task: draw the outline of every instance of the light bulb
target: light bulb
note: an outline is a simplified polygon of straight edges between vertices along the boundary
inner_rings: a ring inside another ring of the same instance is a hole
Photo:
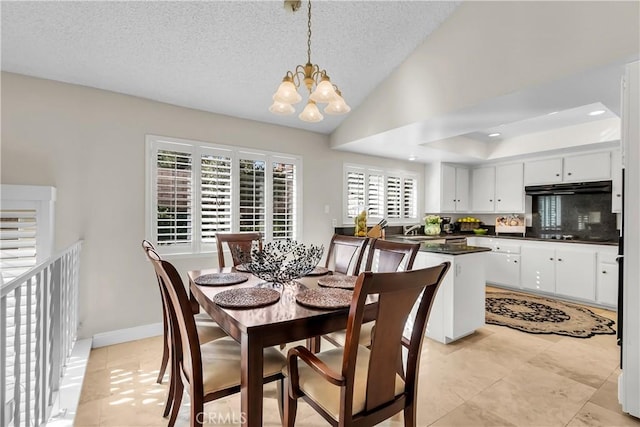
[[[351,109],[340,95],[336,94],[337,97],[338,98],[331,102],[325,107],[324,112],[331,115],[335,115],[344,114],[348,113]]]
[[[328,103],[334,101],[337,96],[337,94],[332,84],[327,76],[324,76],[321,81],[313,92],[310,96],[310,99],[316,102],[324,103]]]
[[[294,113],[295,111],[294,107],[291,104],[274,101],[274,103],[269,107],[269,111],[275,114],[282,115],[289,115]]]
[[[318,122],[324,119],[318,108],[316,104],[313,100],[309,100],[307,104],[302,112],[299,116],[300,119],[306,122]]]
[[[273,100],[280,103],[290,104],[294,104],[300,102],[302,98],[298,92],[296,87],[290,77],[285,77],[276,92],[273,96]]]

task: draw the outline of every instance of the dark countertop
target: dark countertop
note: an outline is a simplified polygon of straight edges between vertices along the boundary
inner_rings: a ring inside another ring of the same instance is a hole
[[[384,239],[387,240],[405,243],[420,243],[420,247],[419,251],[424,252],[436,253],[450,255],[460,255],[490,251],[492,250],[489,248],[473,246],[469,246],[465,244],[456,244],[436,243],[425,241],[420,242],[414,239],[408,239],[401,236],[388,236]],[[424,236],[425,239],[436,240],[440,240],[446,237],[430,236]]]

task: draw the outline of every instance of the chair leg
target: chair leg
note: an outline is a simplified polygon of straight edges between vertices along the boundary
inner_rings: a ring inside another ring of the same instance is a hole
[[[415,402],[408,405],[404,408],[404,423],[405,427],[415,427],[416,425],[416,410],[417,408]]]
[[[168,327],[166,319],[163,322],[163,354],[159,374],[157,379],[157,383],[162,385],[162,381],[165,374],[168,363],[169,355],[169,342]],[[163,305],[163,317],[165,316],[164,309]]]
[[[284,426],[284,397],[285,399],[284,393],[286,392],[286,388],[284,382],[284,378],[283,378],[276,382],[277,392],[278,406],[281,422]]]
[[[295,421],[297,409],[297,399],[291,396],[289,390],[288,379],[285,389],[285,405],[284,409],[285,423],[282,425],[285,427],[295,427]]]
[[[190,417],[191,421],[190,423],[191,427],[202,427],[204,419],[204,404],[203,400],[201,396],[196,395],[196,393],[191,393],[191,415]]]
[[[169,384],[169,388],[166,401],[164,411],[162,416],[166,418],[169,414],[172,408],[173,404],[175,400],[176,390],[176,383],[178,380],[176,376],[176,369],[173,365],[175,364],[172,359],[172,366],[170,372]]]
[[[180,409],[183,395],[184,387],[182,383],[181,379],[178,378],[174,380],[175,384],[175,391],[174,389],[175,394],[173,400],[173,405],[171,409],[171,413],[168,424],[168,427],[173,427],[177,418],[178,413]]]

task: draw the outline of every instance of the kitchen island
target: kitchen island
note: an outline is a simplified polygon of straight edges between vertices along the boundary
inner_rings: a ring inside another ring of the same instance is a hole
[[[441,284],[433,304],[426,330],[426,336],[441,343],[447,344],[470,334],[485,324],[485,276],[486,252],[491,252],[490,248],[471,246],[464,244],[450,244],[434,243],[427,240],[421,243],[421,247],[416,257],[413,268],[418,269],[434,266],[446,261],[450,262],[451,266]],[[401,236],[389,236],[387,240],[402,241],[406,242],[411,241],[415,243],[416,239],[407,239]],[[412,326],[409,321],[408,327]]]

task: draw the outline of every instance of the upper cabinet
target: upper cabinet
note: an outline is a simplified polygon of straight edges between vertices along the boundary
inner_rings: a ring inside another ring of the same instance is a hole
[[[426,165],[425,174],[425,212],[430,213],[441,213],[468,212],[470,207],[469,194],[469,182],[470,174],[468,168],[449,164],[436,163]]]
[[[563,158],[555,158],[553,159],[547,159],[527,162],[527,163],[524,169],[524,185],[546,184],[559,183],[563,181],[563,173],[562,169],[563,165]]]
[[[524,169],[524,185],[553,184],[553,183],[570,182],[598,181],[611,179],[611,152],[599,152],[597,153],[581,154],[549,159],[540,160],[527,162]]]
[[[564,181],[569,182],[573,181],[577,182],[606,180],[611,179],[611,152],[599,152],[601,153],[584,154],[564,157]]]
[[[469,209],[469,169],[450,165],[442,165],[441,207],[443,212],[467,212]]]
[[[493,167],[485,167],[477,168],[472,170],[472,191],[470,196],[472,203],[471,208],[472,212],[482,213],[480,212],[517,213],[524,212],[524,200],[523,167],[522,163],[500,165]]]

